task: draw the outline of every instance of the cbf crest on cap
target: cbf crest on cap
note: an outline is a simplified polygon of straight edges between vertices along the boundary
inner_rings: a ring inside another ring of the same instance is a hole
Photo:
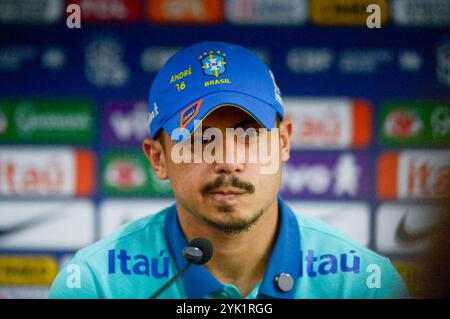
[[[156,76],[151,86],[149,98],[149,121],[151,138],[155,138],[156,134],[163,128],[170,137],[175,130],[186,129],[190,134],[195,130],[194,123],[202,120],[213,111],[220,107],[230,105],[244,110],[263,126],[269,130],[274,127],[277,114],[282,119],[284,114],[280,90],[276,84],[274,75],[264,63],[252,52],[240,46],[222,42],[202,42],[186,48],[178,52],[170,58]],[[177,142],[183,140],[182,135],[172,138]]]
[[[219,51],[213,52],[215,51],[211,51],[208,53],[206,52],[201,56],[198,58],[201,59],[202,64],[202,68],[205,74],[207,75],[211,75],[217,77],[225,72],[225,68],[226,62],[225,60],[226,54]]]

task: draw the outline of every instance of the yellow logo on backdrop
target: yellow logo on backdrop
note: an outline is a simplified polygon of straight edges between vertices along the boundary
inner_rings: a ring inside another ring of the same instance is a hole
[[[393,264],[396,269],[402,277],[412,297],[424,297],[424,293],[433,289],[431,282],[427,278],[429,279],[429,275],[426,270],[427,270],[425,266],[418,263],[410,262],[404,262],[400,263],[395,261]]]
[[[367,12],[367,7],[372,4],[378,5],[380,7],[381,19],[381,24],[384,25],[388,19],[389,15],[388,0],[311,0],[310,11],[311,21],[320,26],[366,26],[366,22],[371,12]]]
[[[51,285],[58,272],[58,265],[55,259],[51,257],[29,256],[0,256],[0,285],[39,285],[46,286]]]

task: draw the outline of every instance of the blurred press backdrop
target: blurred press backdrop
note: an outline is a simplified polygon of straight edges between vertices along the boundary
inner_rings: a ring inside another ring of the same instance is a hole
[[[59,269],[79,249],[103,237],[129,221],[155,212],[173,201],[170,185],[155,178],[141,151],[141,142],[147,135],[147,97],[152,80],[165,61],[180,48],[205,40],[219,40],[242,45],[256,52],[273,71],[283,95],[286,112],[294,121],[293,150],[290,161],[284,165],[281,194],[298,213],[319,218],[341,229],[357,242],[390,258],[404,278],[413,297],[425,297],[435,290],[434,283],[448,283],[448,264],[441,258],[448,258],[448,228],[443,228],[449,215],[450,173],[450,1],[444,0],[51,0],[0,0],[0,298],[46,298],[49,286]],[[78,4],[81,8],[81,28],[67,28],[68,4]],[[381,28],[367,28],[368,4],[378,4],[381,10]]]

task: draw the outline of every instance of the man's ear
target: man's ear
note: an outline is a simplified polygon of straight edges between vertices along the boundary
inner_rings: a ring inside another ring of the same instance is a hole
[[[280,121],[280,153],[281,151],[280,157],[283,162],[284,162],[288,161],[290,157],[291,141],[292,131],[292,127],[293,127],[291,119],[286,117],[281,123]]]
[[[142,147],[143,151],[147,158],[153,170],[158,178],[162,180],[168,179],[165,154],[163,146],[159,140],[154,140],[147,138],[143,141]]]

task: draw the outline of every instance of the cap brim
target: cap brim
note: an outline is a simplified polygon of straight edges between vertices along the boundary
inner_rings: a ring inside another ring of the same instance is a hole
[[[222,91],[207,95],[186,106],[180,111],[176,113],[168,120],[163,124],[163,128],[170,137],[176,142],[180,142],[186,139],[189,135],[193,133],[195,129],[194,125],[200,123],[197,121],[202,121],[211,113],[218,108],[229,105],[243,110],[251,116],[262,126],[270,130],[274,127],[276,116],[276,112],[274,108],[265,102],[246,94],[229,91]]]

